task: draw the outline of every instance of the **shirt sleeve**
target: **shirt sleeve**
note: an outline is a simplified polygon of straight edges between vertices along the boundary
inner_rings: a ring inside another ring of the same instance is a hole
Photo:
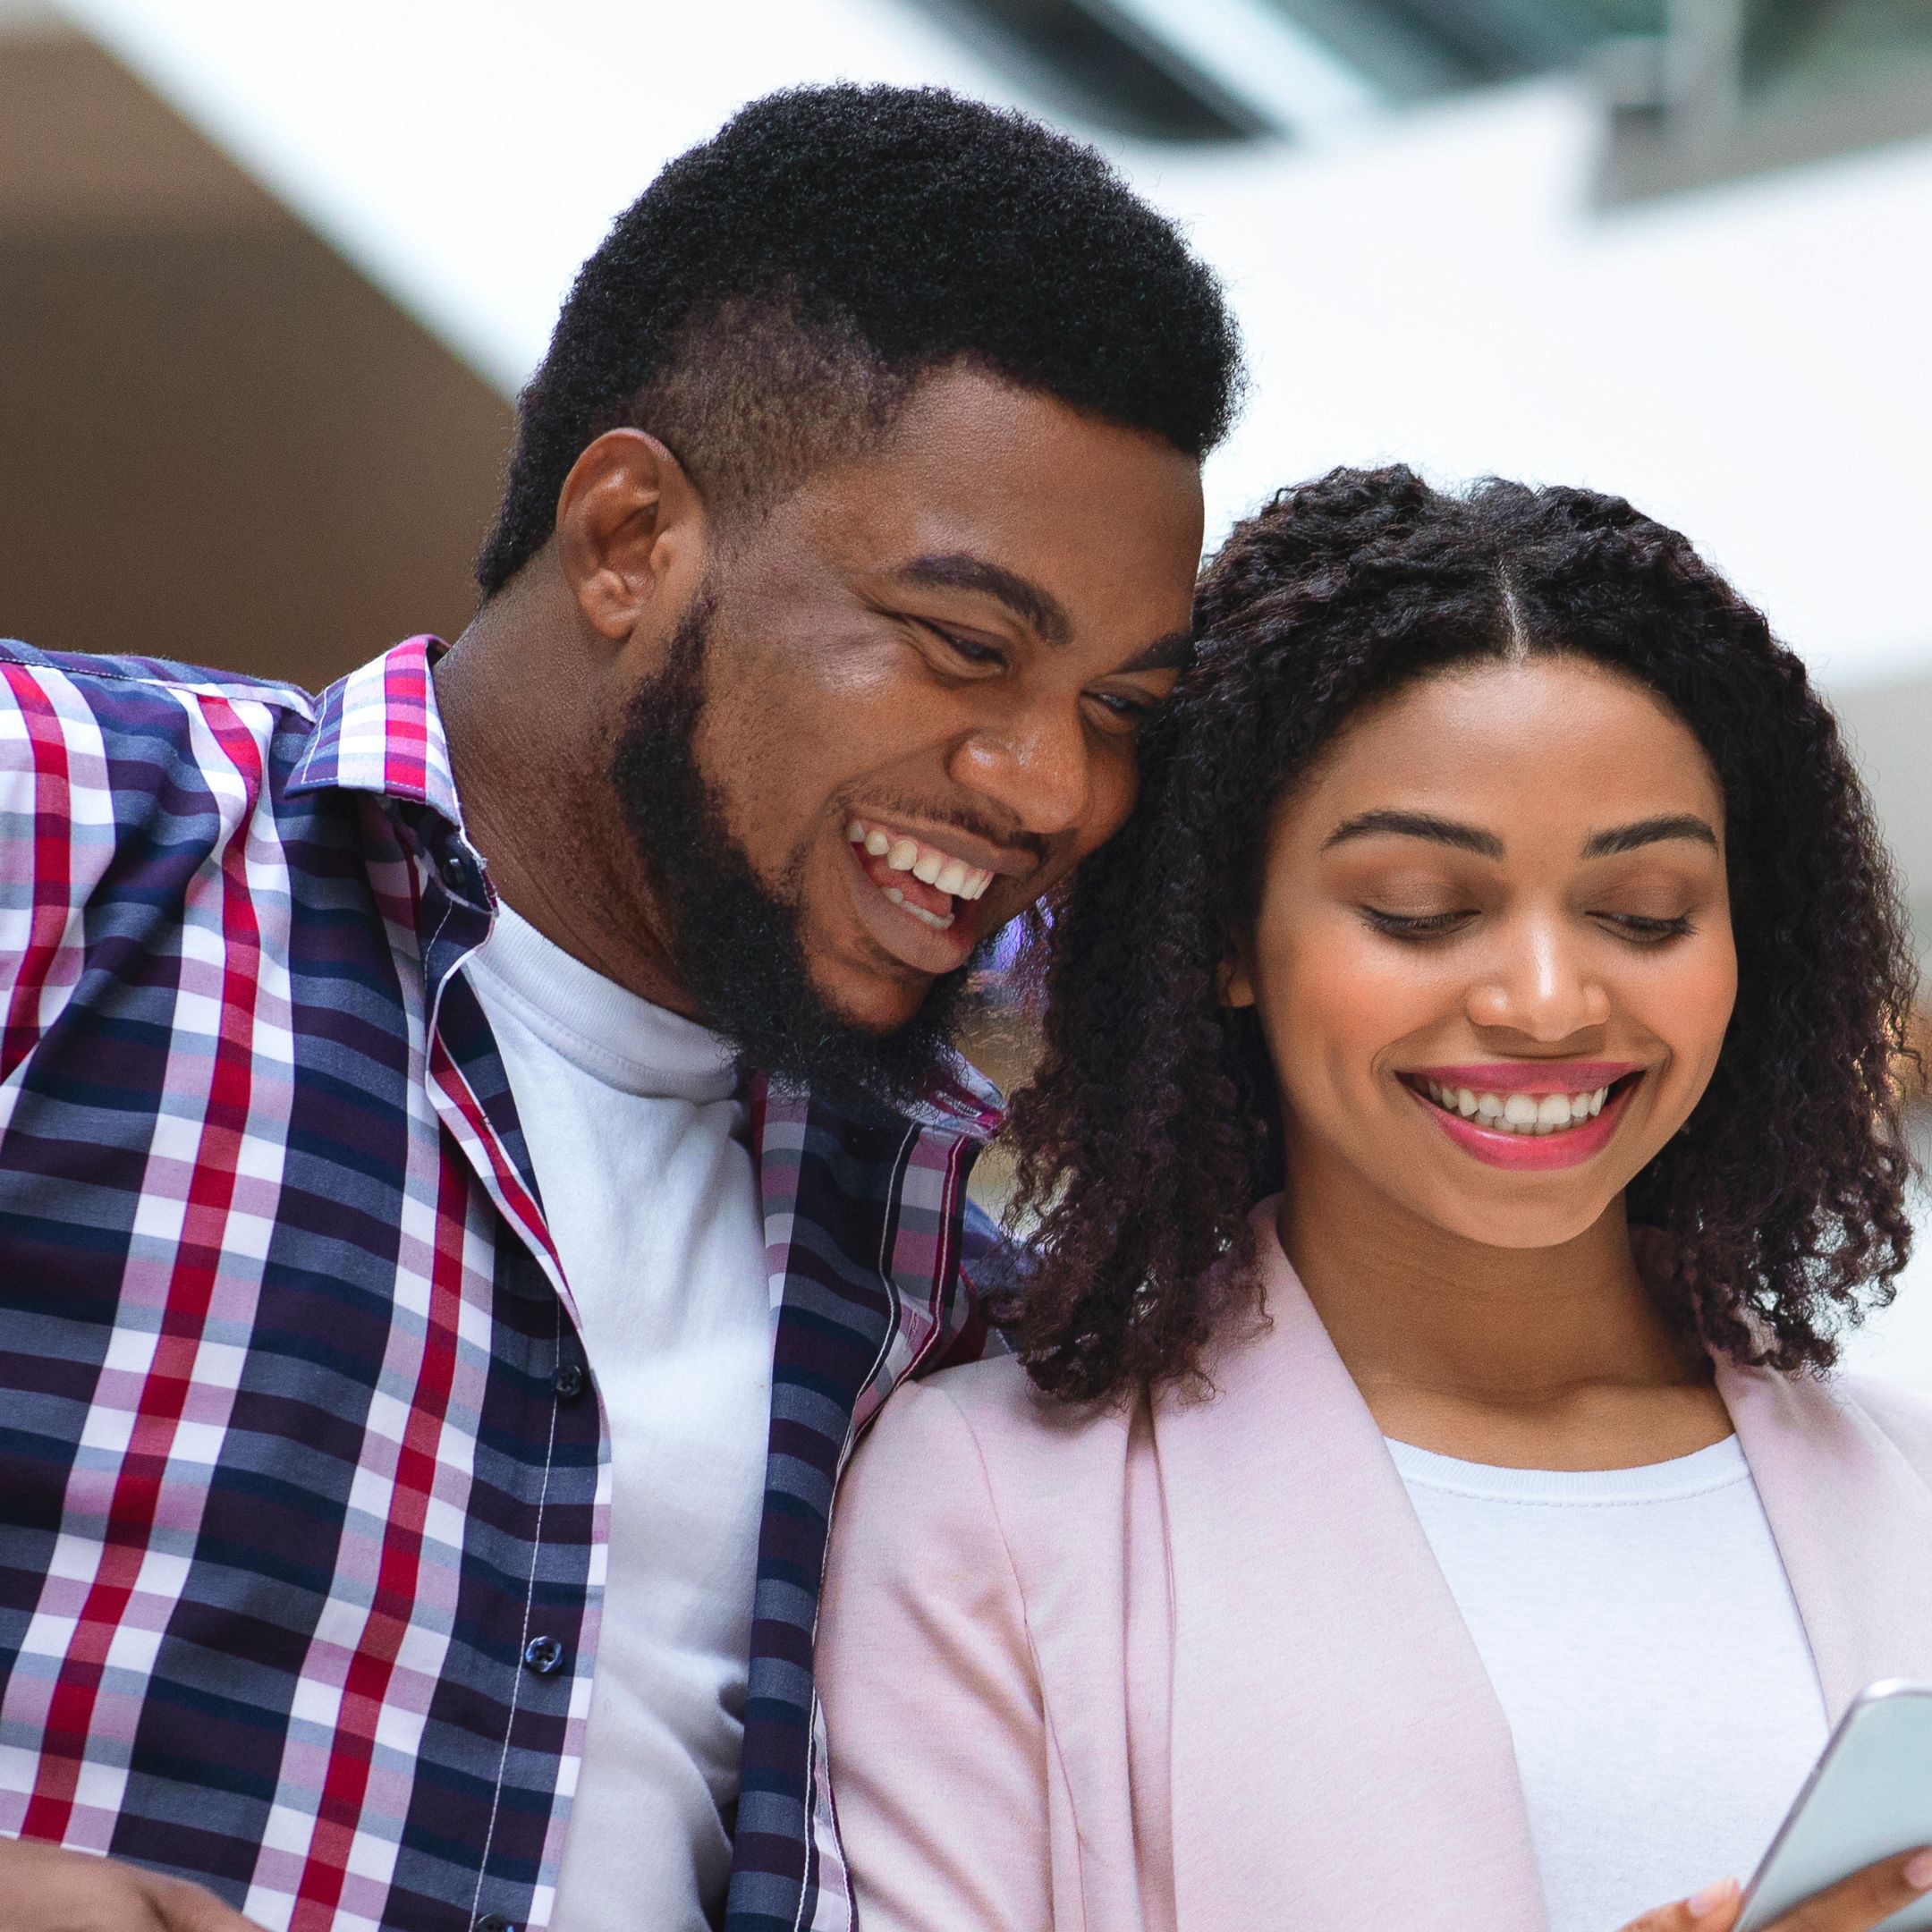
[[[1020,1589],[998,1523],[985,1471],[969,1425],[943,1387],[911,1384],[894,1395],[839,1490],[818,1648],[818,1679],[826,1723],[835,1808],[862,1932],[1046,1932],[1052,1920],[1047,1807],[1048,1739]]]

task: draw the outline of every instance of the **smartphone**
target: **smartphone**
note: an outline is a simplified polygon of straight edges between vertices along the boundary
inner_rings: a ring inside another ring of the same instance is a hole
[[[1932,1684],[1886,1679],[1864,1690],[1847,1710],[1770,1845],[1747,1892],[1738,1932],[1758,1932],[1813,1894],[1874,1861],[1918,1847],[1932,1846]],[[1885,1919],[1879,1932],[1932,1932],[1932,1894]]]

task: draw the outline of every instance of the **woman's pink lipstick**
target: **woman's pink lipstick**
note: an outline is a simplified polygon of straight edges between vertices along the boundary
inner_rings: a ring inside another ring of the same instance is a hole
[[[1553,1171],[1579,1165],[1598,1154],[1614,1136],[1644,1069],[1633,1063],[1521,1061],[1487,1064],[1432,1067],[1411,1070],[1401,1077],[1415,1099],[1453,1141],[1486,1164],[1518,1171]],[[1597,1113],[1588,1121],[1541,1135],[1523,1134],[1489,1126],[1437,1105],[1417,1082],[1433,1082],[1444,1088],[1491,1095],[1591,1093],[1600,1088],[1613,1088]]]

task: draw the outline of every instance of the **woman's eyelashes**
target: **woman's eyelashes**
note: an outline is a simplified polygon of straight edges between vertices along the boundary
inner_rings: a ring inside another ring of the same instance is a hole
[[[1605,912],[1595,915],[1599,920],[1620,929],[1623,936],[1639,944],[1654,945],[1666,940],[1688,936],[1694,928],[1689,915],[1657,917],[1631,913]]]
[[[1360,909],[1367,922],[1377,931],[1397,938],[1421,939],[1441,936],[1467,924],[1478,916],[1476,911],[1469,909],[1423,914],[1402,914],[1365,904]]]
[[[1378,933],[1400,939],[1423,941],[1446,936],[1462,930],[1481,916],[1479,909],[1470,908],[1406,915],[1364,903],[1359,909],[1365,920]],[[1661,917],[1606,910],[1592,910],[1585,915],[1595,924],[1633,945],[1648,946],[1686,936],[1695,930],[1689,914]]]

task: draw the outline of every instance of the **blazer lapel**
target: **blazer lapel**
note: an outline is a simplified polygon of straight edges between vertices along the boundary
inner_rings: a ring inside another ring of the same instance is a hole
[[[1184,1932],[1280,1924],[1319,1925],[1325,1932],[1386,1932],[1391,1925],[1428,1925],[1435,1932],[1542,1932],[1544,1914],[1508,1725],[1375,1424],[1277,1243],[1271,1201],[1256,1211],[1270,1328],[1228,1350],[1213,1366],[1216,1393],[1208,1402],[1163,1401],[1154,1428],[1172,1550],[1174,1601],[1173,1820],[1177,1919]]]
[[[1858,1691],[1882,1677],[1932,1678],[1932,1489],[1849,1394],[1827,1383],[1720,1364],[1716,1378],[1752,1473],[1811,1645],[1829,1716],[1835,1723]]]

